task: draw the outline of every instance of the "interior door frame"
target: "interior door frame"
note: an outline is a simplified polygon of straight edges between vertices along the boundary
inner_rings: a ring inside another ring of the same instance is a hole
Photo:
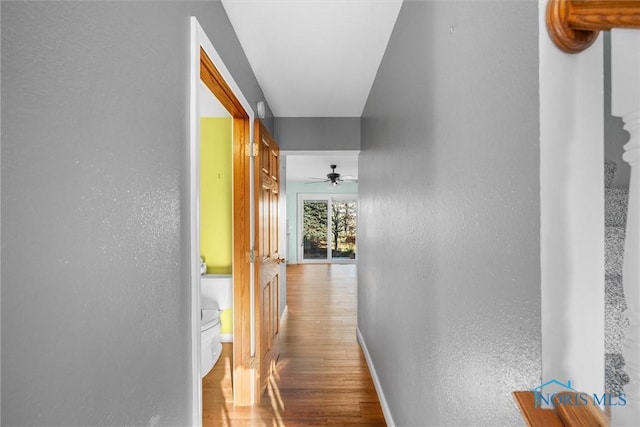
[[[251,361],[255,354],[254,289],[253,264],[248,261],[248,255],[254,243],[253,234],[253,161],[250,143],[253,139],[253,123],[255,114],[196,18],[192,16],[190,20],[190,68],[189,191],[188,209],[190,246],[189,259],[191,312],[190,321],[191,337],[192,425],[198,426],[202,424],[202,383],[200,373],[201,336],[200,323],[200,229],[199,206],[200,184],[200,117],[198,101],[198,87],[201,80],[233,117],[233,164],[233,294],[233,384],[234,404],[240,406],[253,405],[256,397],[256,373]]]
[[[357,263],[357,255],[355,259],[334,259],[332,255],[332,249],[330,248],[332,235],[332,223],[331,218],[332,204],[334,200],[341,201],[355,200],[358,205],[358,194],[354,193],[342,193],[338,194],[324,193],[298,193],[297,198],[297,213],[296,217],[297,237],[298,237],[296,245],[297,253],[297,262],[301,264],[343,263],[348,264]],[[304,250],[302,249],[304,240],[303,231],[303,204],[305,200],[327,201],[327,234],[329,246],[327,250],[327,258],[315,260],[304,258]],[[356,224],[356,236],[357,234],[357,222]]]

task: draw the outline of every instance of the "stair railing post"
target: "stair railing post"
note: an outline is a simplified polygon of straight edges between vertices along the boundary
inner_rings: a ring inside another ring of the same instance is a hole
[[[622,351],[625,362],[624,370],[631,380],[624,388],[625,405],[612,407],[612,424],[618,426],[640,426],[640,31],[636,30],[613,29],[611,33],[612,53],[612,114],[621,117],[624,123],[624,129],[630,133],[630,141],[624,146],[625,151],[623,158],[631,167],[623,269],[623,286],[628,308],[626,313],[629,320],[629,326],[625,332]]]

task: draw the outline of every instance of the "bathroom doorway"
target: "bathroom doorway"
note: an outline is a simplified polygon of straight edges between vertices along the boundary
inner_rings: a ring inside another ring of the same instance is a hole
[[[191,317],[193,416],[195,425],[201,425],[203,395],[201,377],[201,305],[200,301],[201,283],[201,250],[212,251],[205,261],[208,272],[216,273],[218,269],[231,269],[233,280],[233,300],[232,331],[233,337],[241,337],[233,340],[232,363],[234,405],[245,406],[255,403],[257,376],[250,360],[255,353],[254,295],[252,278],[253,266],[245,261],[252,244],[251,221],[253,207],[251,186],[252,170],[250,151],[254,113],[195,17],[191,18],[190,127],[190,182],[189,217],[190,225]],[[204,225],[205,218],[201,218],[201,208],[209,204],[201,189],[206,192],[205,185],[232,186],[225,197],[226,205],[217,231],[225,229],[230,235],[225,239],[224,258],[213,254],[217,251],[207,247],[207,242],[201,242],[201,236],[211,232],[207,230],[211,224]],[[208,185],[203,182],[203,176],[210,171],[201,171],[202,156],[210,147],[203,146],[202,139],[209,132],[225,134],[230,146],[221,145],[213,148],[222,150],[219,155],[226,157],[226,163],[218,165]]]

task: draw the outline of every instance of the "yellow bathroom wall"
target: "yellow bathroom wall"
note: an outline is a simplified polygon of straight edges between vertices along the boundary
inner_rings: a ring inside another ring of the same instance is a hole
[[[200,160],[200,253],[206,262],[208,274],[232,274],[232,118],[216,118],[202,117],[200,123],[201,137]],[[232,309],[227,309],[221,315],[221,334],[233,334],[232,314]]]

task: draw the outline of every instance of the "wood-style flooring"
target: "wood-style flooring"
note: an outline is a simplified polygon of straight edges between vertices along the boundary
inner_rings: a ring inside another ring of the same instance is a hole
[[[279,357],[274,376],[271,380],[260,405],[252,407],[234,407],[232,400],[231,377],[231,344],[225,344],[222,356],[214,368],[203,380],[203,426],[386,426],[378,398],[365,360],[356,338],[357,273],[355,265],[306,264],[287,266],[287,313],[282,320],[279,338]]]

